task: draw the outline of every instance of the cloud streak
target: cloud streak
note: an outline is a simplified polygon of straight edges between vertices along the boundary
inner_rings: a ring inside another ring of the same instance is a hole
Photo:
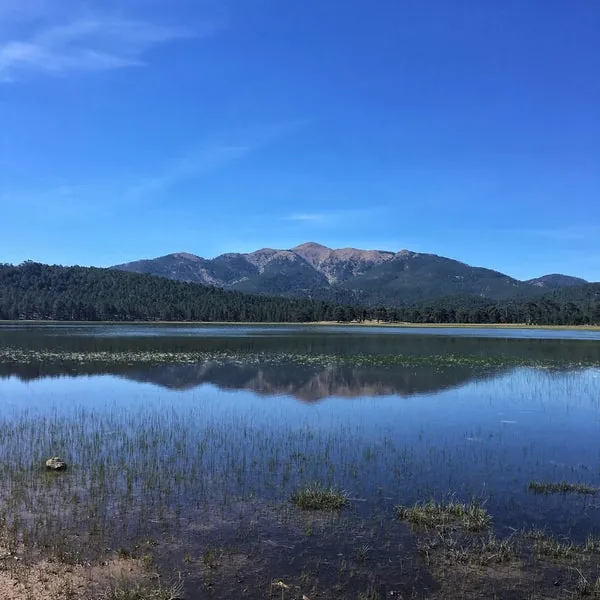
[[[30,211],[46,215],[50,206],[51,214],[79,219],[107,217],[124,208],[150,203],[162,198],[179,186],[185,186],[215,172],[221,171],[276,141],[280,137],[288,135],[303,125],[303,119],[284,122],[274,123],[252,129],[251,133],[222,134],[197,146],[189,152],[157,166],[152,172],[117,174],[105,178],[105,182],[76,183],[67,181],[47,185],[44,189],[17,190],[3,189],[0,182],[0,205],[26,207]],[[191,191],[183,189],[184,197],[188,197]]]
[[[184,157],[175,162],[157,175],[149,177],[128,188],[125,196],[132,200],[145,199],[168,189],[182,182],[195,179],[209,173],[220,169],[237,160],[242,158],[253,150],[253,146],[240,144],[234,145],[223,144],[218,146],[208,148],[203,151]]]
[[[215,171],[222,169],[275,142],[279,139],[292,134],[299,129],[305,126],[309,121],[305,119],[296,119],[259,126],[237,133],[223,134],[200,145],[194,150],[174,161],[154,175],[142,178],[134,185],[129,187],[127,191],[127,197],[133,200],[149,198],[166,190],[180,183],[198,178]]]
[[[373,207],[368,209],[344,209],[314,212],[300,212],[284,215],[280,220],[292,222],[299,224],[309,224],[327,226],[333,226],[343,224],[358,219],[363,219],[376,216],[384,210],[382,207]]]
[[[0,81],[13,81],[25,73],[66,74],[72,72],[104,71],[145,65],[145,54],[155,47],[186,38],[208,35],[218,28],[218,23],[208,23],[193,31],[183,28],[156,24],[143,20],[99,14],[67,19],[58,15],[46,15],[41,20],[43,24],[32,27],[31,21],[37,24],[36,11],[29,13],[13,13],[13,20],[19,25],[11,27],[12,35],[3,34],[0,38]]]
[[[327,213],[294,213],[283,217],[283,220],[299,222],[316,223],[321,223],[326,221],[331,215]]]
[[[200,179],[204,176],[224,168],[251,153],[255,149],[249,145],[231,145],[221,144],[207,147],[199,151],[183,156],[156,170],[155,174],[122,178],[119,182],[109,184],[101,183],[74,183],[51,185],[43,190],[23,192],[0,191],[0,206],[17,205],[35,213],[43,214],[45,218],[70,218],[76,220],[109,217],[126,207],[138,206],[153,201],[177,186]]]

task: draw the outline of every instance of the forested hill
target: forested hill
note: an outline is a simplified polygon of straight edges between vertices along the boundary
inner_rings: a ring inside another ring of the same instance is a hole
[[[299,298],[293,299],[246,294],[197,284],[180,282],[152,275],[132,273],[109,269],[50,266],[29,262],[18,266],[0,265],[0,320],[130,321],[191,321],[270,322],[349,321],[376,320],[384,322],[445,323],[524,323],[538,325],[600,325],[600,283],[560,289],[535,299],[498,301],[470,296],[456,296],[399,307],[361,308]]]
[[[0,265],[0,319],[9,320],[23,319],[132,321],[137,320],[196,321],[291,322],[332,320],[336,317],[335,306],[303,299],[287,299],[279,297],[256,296],[204,286],[173,281],[160,277],[96,268],[50,266],[31,262],[18,266]]]
[[[495,323],[543,325],[600,325],[600,284],[596,283],[556,290],[538,298],[515,300],[494,301],[486,298],[467,296],[453,296],[402,307],[382,307],[373,311],[377,318],[383,320],[422,323]]]

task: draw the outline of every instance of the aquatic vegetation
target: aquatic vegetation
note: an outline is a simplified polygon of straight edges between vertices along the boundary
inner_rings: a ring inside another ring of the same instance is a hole
[[[413,506],[396,506],[396,515],[401,520],[405,520],[415,526],[432,529],[458,526],[468,531],[480,531],[488,528],[492,520],[491,516],[480,503],[438,502],[432,499],[425,503],[418,503]]]
[[[450,353],[425,355],[404,353],[388,354],[355,353],[351,354],[333,354],[272,351],[255,352],[246,350],[177,351],[166,351],[159,348],[140,350],[105,350],[87,349],[79,351],[65,350],[53,348],[34,348],[0,347],[0,362],[6,365],[17,364],[23,365],[59,363],[65,365],[81,366],[87,364],[100,364],[104,363],[133,365],[186,364],[193,364],[213,362],[241,362],[245,364],[310,365],[316,366],[345,365],[360,367],[416,367],[421,366],[448,367],[488,368],[499,367],[574,368],[600,365],[598,358],[581,359],[576,361],[549,357],[545,358],[508,355],[467,355]]]
[[[600,597],[600,576],[595,578],[596,579],[590,582],[578,568],[577,570],[578,574],[578,578],[575,591],[580,596],[591,596],[596,598]]]
[[[348,494],[344,491],[335,488],[322,486],[319,484],[310,484],[295,492],[290,498],[291,502],[303,510],[338,510],[344,508],[348,503]]]
[[[506,538],[499,538],[493,533],[488,536],[474,541],[471,546],[470,553],[472,561],[482,565],[487,565],[497,563],[503,563],[508,562],[518,557],[520,549],[517,537],[513,535]]]
[[[600,555],[600,540],[589,535],[584,544],[578,544],[574,542],[569,538],[565,536],[557,536],[543,530],[538,529],[534,529],[523,533],[524,537],[533,541],[533,547],[538,555],[566,561],[577,560],[586,557]]]
[[[559,493],[565,494],[572,493],[587,495],[597,494],[600,491],[599,488],[594,487],[581,483],[570,483],[565,481],[555,482],[547,482],[531,481],[528,485],[528,489],[533,492],[542,494]]]
[[[364,562],[368,556],[372,548],[369,544],[361,544],[357,549],[356,556],[357,554],[357,560],[360,562]]]
[[[365,589],[367,590],[359,591],[357,596],[358,600],[381,600],[381,596],[375,586],[371,584]]]
[[[567,538],[558,538],[539,530],[527,531],[515,531],[504,539],[494,535],[466,534],[459,530],[422,530],[418,532],[418,545],[422,558],[441,586],[440,597],[479,597],[551,598],[596,596],[600,590],[600,574],[597,550],[588,551],[585,545],[579,545]]]
[[[183,597],[183,581],[179,580],[175,583],[168,586],[161,585],[151,586],[141,584],[121,583],[112,584],[108,589],[104,590],[101,596],[101,600],[177,600]]]
[[[445,560],[454,563],[485,566],[502,564],[517,560],[521,553],[521,544],[519,538],[514,535],[501,539],[489,531],[486,535],[465,535],[462,531],[457,535],[456,530],[437,530],[428,537],[419,540],[418,544],[419,550],[425,561],[429,563],[433,554],[443,554]]]

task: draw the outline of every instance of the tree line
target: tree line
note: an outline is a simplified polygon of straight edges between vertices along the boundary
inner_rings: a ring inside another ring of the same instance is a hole
[[[318,321],[361,322],[365,321],[427,323],[523,323],[539,325],[600,325],[600,284],[592,284],[575,289],[569,289],[534,300],[496,302],[471,296],[447,298],[425,303],[393,307],[363,308],[301,298],[294,299],[247,294],[175,281],[150,275],[130,273],[110,269],[50,266],[28,261],[18,266],[0,265],[0,320],[117,321],[281,322],[314,322]]]
[[[460,300],[450,299],[443,299],[421,304],[394,308],[380,307],[374,310],[375,319],[385,322],[404,322],[430,324],[464,323],[469,324],[517,324],[557,326],[564,326],[600,325],[600,292],[599,299],[593,302],[562,300],[557,296],[552,295],[534,300],[522,301],[502,301],[496,302],[464,298]]]
[[[123,272],[110,269],[50,266],[27,261],[20,266],[0,265],[0,319],[11,320],[106,321],[155,321],[304,322],[318,320],[334,320],[335,305],[305,299],[290,299],[246,294],[195,284],[179,282],[156,276]]]

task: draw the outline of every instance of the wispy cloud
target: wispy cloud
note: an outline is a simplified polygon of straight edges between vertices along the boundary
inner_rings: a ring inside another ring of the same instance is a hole
[[[241,132],[224,134],[198,145],[196,149],[169,163],[155,174],[144,177],[140,177],[137,182],[127,188],[126,196],[132,200],[147,199],[168,189],[180,183],[198,178],[212,172],[222,169],[267,146],[281,138],[290,135],[311,121],[305,119],[285,120],[251,128]]]
[[[110,184],[97,182],[61,183],[47,186],[43,189],[22,191],[0,190],[0,206],[17,205],[34,214],[45,215],[44,218],[59,220],[69,219],[77,221],[109,217],[125,208],[150,204],[177,186],[199,179],[203,176],[228,166],[254,150],[251,146],[237,145],[209,146],[200,151],[180,157],[157,169],[151,174],[112,176]]]
[[[184,38],[206,35],[218,29],[219,23],[208,23],[192,29],[158,24],[146,20],[100,13],[65,14],[64,10],[59,12],[50,10],[47,5],[29,3],[30,11],[19,9],[17,4],[11,1],[2,9],[0,4],[0,17],[4,16],[13,25],[0,31],[0,81],[12,81],[27,72],[54,74],[64,74],[72,72],[100,71],[145,65],[145,54],[154,47]]]
[[[126,189],[126,197],[132,200],[146,199],[167,189],[181,182],[195,179],[201,176],[224,167],[250,153],[254,148],[250,145],[241,144],[233,145],[225,144],[214,146],[180,158],[169,165],[157,174],[142,178]]]
[[[366,209],[339,209],[311,212],[295,212],[282,216],[280,220],[292,222],[327,226],[341,225],[354,220],[374,217],[381,214],[384,209],[381,207],[373,207]]]
[[[52,208],[50,217],[82,219],[97,218],[110,216],[126,207],[148,204],[169,197],[172,203],[177,197],[177,187],[196,183],[209,174],[226,169],[277,140],[297,130],[306,121],[294,120],[255,127],[245,132],[222,134],[197,145],[193,150],[155,166],[153,170],[145,170],[139,173],[113,173],[99,182],[74,182],[66,178],[58,182],[48,183],[41,189],[13,189],[0,181],[0,207],[17,206],[48,217],[48,208]],[[184,189],[181,197],[183,202],[189,195],[189,189]]]
[[[324,213],[294,213],[283,217],[283,220],[291,221],[304,222],[321,223],[325,222],[330,218],[330,214]]]

